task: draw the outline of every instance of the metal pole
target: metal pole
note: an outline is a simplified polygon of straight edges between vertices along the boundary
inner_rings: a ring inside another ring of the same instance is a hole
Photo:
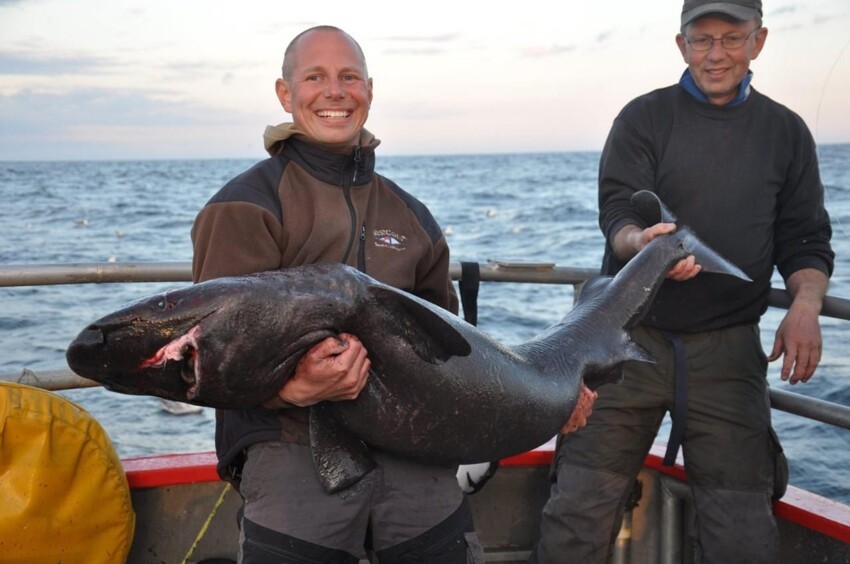
[[[682,562],[683,516],[683,504],[690,501],[691,493],[687,484],[661,474],[661,530],[660,539],[661,547],[660,560],[662,564],[678,564]]]
[[[89,263],[46,265],[12,265],[0,266],[0,287],[94,283],[155,282],[191,282],[191,262],[143,262],[139,263]],[[497,282],[528,282],[544,284],[579,284],[598,274],[597,270],[574,268],[558,267],[550,263],[529,263],[493,260],[480,264],[481,280]],[[450,263],[450,274],[455,281],[461,279],[461,267],[459,263]]]
[[[132,263],[85,263],[30,265],[10,265],[0,266],[0,287],[94,283],[149,282],[191,282],[191,262],[136,262]],[[579,284],[600,273],[595,269],[559,267],[552,263],[511,261],[492,259],[480,264],[481,277],[482,281],[505,282],[523,282],[549,284]],[[850,300],[829,296],[824,299],[823,316],[850,320]],[[791,302],[790,294],[786,290],[772,289],[769,295],[769,306],[787,309]],[[450,264],[450,275],[455,280],[461,279],[461,265],[455,262]]]
[[[845,406],[787,391],[771,388],[769,391],[772,408],[776,409],[840,427],[850,430],[850,407]]]
[[[102,386],[101,384],[92,380],[81,377],[69,370],[60,370],[42,371],[38,373],[25,368],[19,375],[0,375],[0,382],[6,382],[17,383],[52,391]]]
[[[148,262],[146,263],[89,263],[50,265],[9,265],[0,267],[0,287],[42,285],[54,285],[88,283],[135,282],[158,282],[191,281],[191,262]]]

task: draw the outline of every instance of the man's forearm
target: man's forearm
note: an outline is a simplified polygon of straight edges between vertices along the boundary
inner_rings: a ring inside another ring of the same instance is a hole
[[[641,235],[642,229],[636,225],[632,224],[628,224],[621,228],[615,235],[612,242],[612,248],[617,257],[624,261],[628,261],[636,255],[640,248],[638,243]]]
[[[793,303],[799,305],[805,305],[819,314],[821,310],[824,296],[825,296],[828,288],[829,280],[826,274],[819,270],[812,268],[806,268],[794,272],[786,281],[786,288],[793,298]]]

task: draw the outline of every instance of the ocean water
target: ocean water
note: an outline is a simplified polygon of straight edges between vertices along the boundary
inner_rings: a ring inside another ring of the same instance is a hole
[[[0,265],[98,262],[191,261],[190,227],[197,211],[224,182],[256,161],[236,160],[52,162],[0,162]],[[379,157],[378,170],[424,201],[447,233],[454,261],[499,259],[554,262],[560,266],[599,268],[604,243],[596,219],[596,178],[599,153],[576,153]],[[129,301],[181,284],[145,283],[0,288],[0,375],[64,368],[64,348],[87,323]],[[122,457],[213,449],[213,412],[208,408],[194,415],[175,416],[164,411],[158,399],[121,395],[98,388],[61,392],[91,412],[105,428]],[[791,483],[850,504],[849,432],[774,411],[774,422],[791,463]],[[525,341],[562,317],[572,304],[572,287],[484,282],[479,295],[479,327],[508,345]],[[850,299],[850,145],[823,145],[819,149],[827,206],[833,221],[837,262],[829,293]],[[780,380],[777,364],[771,366],[769,381],[775,387],[850,406],[850,326],[847,321],[823,319],[824,353],[821,365],[811,383],[792,387]],[[769,350],[782,312],[770,310],[762,322],[763,345]]]

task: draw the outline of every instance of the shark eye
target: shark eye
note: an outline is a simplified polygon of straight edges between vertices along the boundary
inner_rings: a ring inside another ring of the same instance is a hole
[[[156,302],[156,309],[163,311],[168,311],[172,309],[176,306],[176,302],[166,298],[162,298]]]

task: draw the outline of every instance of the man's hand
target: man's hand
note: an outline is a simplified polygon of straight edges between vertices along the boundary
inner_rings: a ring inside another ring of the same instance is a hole
[[[303,407],[326,401],[339,401],[355,399],[365,386],[371,364],[364,346],[356,336],[343,333],[337,337],[330,337],[315,345],[300,361],[293,375],[278,393],[278,397],[264,404],[267,407],[279,406],[278,398],[287,404]]]
[[[689,256],[681,260],[669,270],[667,271],[666,276],[669,279],[677,281],[684,281],[695,277],[701,270],[701,266],[695,262],[695,257],[692,255]]]
[[[613,247],[616,255],[623,260],[630,260],[656,237],[675,232],[677,226],[673,223],[659,223],[643,230],[635,225],[626,225],[614,236]],[[677,281],[684,281],[695,277],[701,270],[701,266],[695,263],[695,257],[691,255],[681,260],[666,273],[667,278]]]
[[[793,273],[786,282],[786,286],[794,299],[786,315],[776,331],[775,341],[768,361],[774,361],[784,354],[780,378],[791,383],[806,382],[812,377],[820,361],[822,352],[822,337],[819,322],[819,316],[828,284],[828,279],[825,274],[815,269],[804,269]]]
[[[798,382],[807,382],[813,375],[820,361],[822,349],[821,333],[817,314],[806,313],[802,308],[792,308],[788,312],[776,331],[775,341],[768,361],[772,362],[784,354],[781,371],[781,379],[785,381],[789,380],[792,385]]]
[[[587,418],[592,414],[592,407],[598,396],[597,392],[590,390],[583,382],[580,394],[575,408],[566,424],[561,428],[560,433],[565,435],[587,425]]]

